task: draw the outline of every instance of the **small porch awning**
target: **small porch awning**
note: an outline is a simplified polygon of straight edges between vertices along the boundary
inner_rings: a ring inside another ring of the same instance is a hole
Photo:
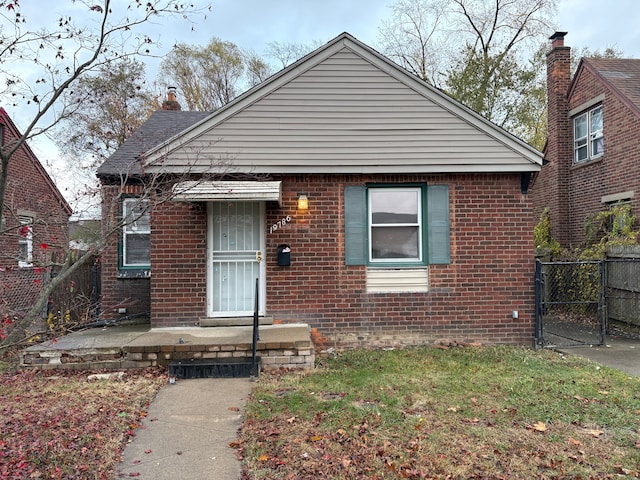
[[[173,199],[180,201],[276,201],[281,205],[281,181],[185,181],[177,183],[173,187]]]

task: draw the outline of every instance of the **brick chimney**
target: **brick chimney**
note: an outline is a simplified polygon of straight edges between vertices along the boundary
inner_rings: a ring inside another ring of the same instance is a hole
[[[570,191],[569,178],[569,171],[572,164],[573,143],[572,124],[569,115],[568,92],[571,80],[571,60],[570,47],[564,45],[564,37],[568,32],[556,32],[550,37],[551,43],[551,48],[547,55],[547,108],[548,112],[547,144],[544,158],[550,163],[543,167],[541,193],[544,198],[541,204],[549,207],[551,212],[552,234],[563,246],[570,247],[569,242],[570,237],[569,228],[570,223],[569,196]]]
[[[181,111],[181,105],[177,100],[176,91],[176,87],[168,87],[167,98],[162,105],[162,110],[168,110]]]

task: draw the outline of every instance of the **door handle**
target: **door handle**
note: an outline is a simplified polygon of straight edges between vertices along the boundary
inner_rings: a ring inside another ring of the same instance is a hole
[[[262,253],[261,251],[257,251],[256,254],[256,261],[261,262],[262,260]]]

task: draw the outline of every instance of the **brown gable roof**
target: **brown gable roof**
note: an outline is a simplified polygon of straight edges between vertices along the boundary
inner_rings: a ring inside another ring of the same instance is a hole
[[[597,76],[626,104],[640,117],[640,59],[616,59],[594,58],[583,58],[581,64],[584,68],[588,68]]]

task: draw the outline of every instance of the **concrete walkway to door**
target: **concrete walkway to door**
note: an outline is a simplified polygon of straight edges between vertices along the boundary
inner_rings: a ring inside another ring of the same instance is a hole
[[[631,375],[640,377],[640,340],[636,339],[619,337],[606,337],[606,345],[602,346],[588,346],[558,349],[561,353],[575,355],[583,357],[606,366],[620,370]]]
[[[176,384],[169,384],[162,388],[148,410],[148,414],[133,440],[124,450],[122,461],[116,474],[116,479],[133,477],[147,480],[173,480],[178,479],[201,480],[240,480],[241,465],[229,443],[237,439],[246,400],[251,391],[252,383],[248,378],[208,378],[202,379],[176,380]]]

